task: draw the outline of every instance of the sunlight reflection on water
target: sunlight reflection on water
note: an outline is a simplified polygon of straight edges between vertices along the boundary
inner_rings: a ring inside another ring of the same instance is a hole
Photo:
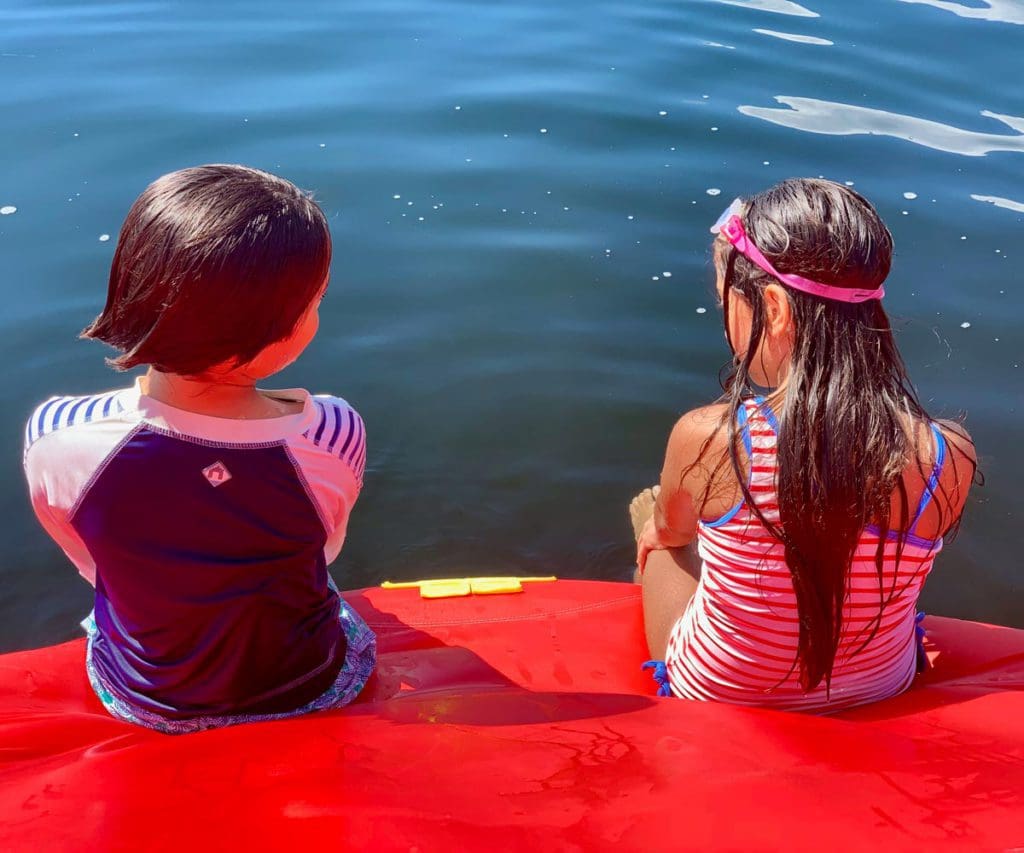
[[[716,0],[718,2],[730,5],[746,7],[762,11],[801,17],[818,18],[819,14],[797,3],[786,0]]]
[[[942,10],[951,12],[961,17],[1015,24],[1024,24],[1024,3],[1020,0],[979,0],[985,6],[970,6],[949,0],[899,0],[905,3],[929,5]]]
[[[982,156],[995,151],[1024,152],[1024,118],[983,110],[980,115],[999,121],[1018,132],[1012,135],[978,132],[908,115],[824,100],[779,95],[774,100],[792,109],[769,108],[744,105],[737,108],[740,113],[790,128],[828,135],[882,135],[897,138],[942,151],[970,156]]]

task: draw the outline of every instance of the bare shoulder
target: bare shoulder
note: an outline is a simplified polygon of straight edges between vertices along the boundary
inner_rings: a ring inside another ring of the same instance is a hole
[[[951,452],[956,453],[972,464],[977,465],[977,455],[973,439],[963,424],[953,420],[937,420],[936,423],[942,433]]]
[[[733,467],[729,463],[729,430],[727,426],[730,408],[727,403],[716,403],[691,410],[680,417],[672,431],[669,441],[661,481],[662,489],[659,504],[664,504],[666,517],[675,519],[671,525],[676,529],[695,529],[698,518],[716,518],[736,503],[739,487]]]
[[[666,457],[667,467],[681,470],[691,466],[709,452],[718,455],[725,450],[728,440],[728,430],[724,428],[725,421],[728,411],[728,405],[724,403],[716,403],[688,411],[679,418],[674,427],[669,438]]]
[[[947,448],[947,463],[943,467],[941,480],[946,492],[952,511],[958,515],[962,512],[968,494],[975,481],[978,467],[977,454],[973,440],[964,426],[957,421],[943,420],[936,422],[945,440]]]
[[[725,403],[715,403],[688,411],[678,419],[672,431],[672,439],[687,441],[698,439],[703,441],[719,432],[725,432],[722,428],[729,406]]]
[[[915,530],[918,534],[933,539],[943,536],[955,525],[963,512],[968,495],[975,480],[977,468],[977,454],[971,436],[960,422],[949,420],[938,420],[933,422],[942,435],[946,448],[944,455],[931,438],[932,423],[924,421],[917,424],[918,461],[909,466],[905,475],[911,497],[915,503],[930,489],[934,488],[934,500],[928,502]],[[929,471],[939,470],[938,480],[933,484],[929,479]]]
[[[916,420],[912,432],[915,447],[919,450],[919,465],[930,465],[935,463],[937,449],[932,434],[933,427],[937,427],[943,438],[949,455],[953,456],[955,461],[966,461],[976,465],[977,457],[974,442],[966,428],[961,422],[955,420],[937,419],[933,421],[925,420]]]

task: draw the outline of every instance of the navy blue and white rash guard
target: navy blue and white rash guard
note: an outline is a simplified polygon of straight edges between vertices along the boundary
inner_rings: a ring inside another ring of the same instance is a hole
[[[27,424],[24,464],[33,506],[42,524],[95,589],[95,635],[90,663],[103,683],[130,704],[172,719],[206,715],[281,712],[306,704],[332,685],[345,660],[345,641],[326,567],[340,552],[350,512],[361,490],[366,448],[364,422],[344,400],[293,389],[271,393],[276,397],[302,402],[301,413],[263,420],[236,420],[200,415],[174,408],[143,395],[138,381],[134,387],[90,397],[58,397],[41,404]]]

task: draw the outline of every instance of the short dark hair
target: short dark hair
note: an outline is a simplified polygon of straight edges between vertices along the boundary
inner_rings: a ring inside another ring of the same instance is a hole
[[[122,355],[107,362],[121,371],[146,364],[167,372],[195,376],[224,361],[240,365],[252,360],[267,346],[290,335],[327,277],[331,258],[331,240],[326,218],[313,198],[288,181],[264,171],[238,165],[213,164],[183,169],[163,176],[151,183],[133,204],[122,227],[111,267],[106,305],[100,315],[82,333],[82,337],[100,340],[120,350]]]

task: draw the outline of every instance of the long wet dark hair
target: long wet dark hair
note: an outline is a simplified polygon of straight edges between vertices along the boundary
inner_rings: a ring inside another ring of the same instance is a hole
[[[857,649],[863,649],[877,633],[884,608],[905,584],[884,588],[883,569],[887,539],[908,529],[913,513],[903,475],[911,459],[923,468],[918,438],[919,426],[930,420],[910,381],[880,300],[850,303],[824,299],[784,286],[793,317],[794,339],[786,388],[768,399],[778,415],[777,460],[779,523],[769,522],[752,498],[741,459],[736,425],[738,409],[752,393],[751,368],[764,335],[766,320],[763,286],[777,281],[727,244],[719,247],[718,261],[724,268],[723,317],[728,337],[730,290],[739,293],[753,309],[749,341],[729,341],[736,356],[722,385],[727,409],[719,426],[728,430],[729,448],[715,472],[731,465],[747,504],[784,549],[798,604],[799,634],[796,660],[803,689],[808,692],[824,681],[828,690],[843,627],[843,612],[853,555],[866,525],[876,525],[880,534],[874,560],[879,582],[879,610]],[[789,179],[748,199],[742,218],[747,234],[780,273],[795,273],[834,287],[877,289],[889,273],[893,247],[892,236],[868,200],[847,187],[823,180]],[[942,517],[942,529],[954,533],[960,519]],[[905,537],[895,536],[897,575]],[[942,512],[948,511],[949,501],[937,501]]]

